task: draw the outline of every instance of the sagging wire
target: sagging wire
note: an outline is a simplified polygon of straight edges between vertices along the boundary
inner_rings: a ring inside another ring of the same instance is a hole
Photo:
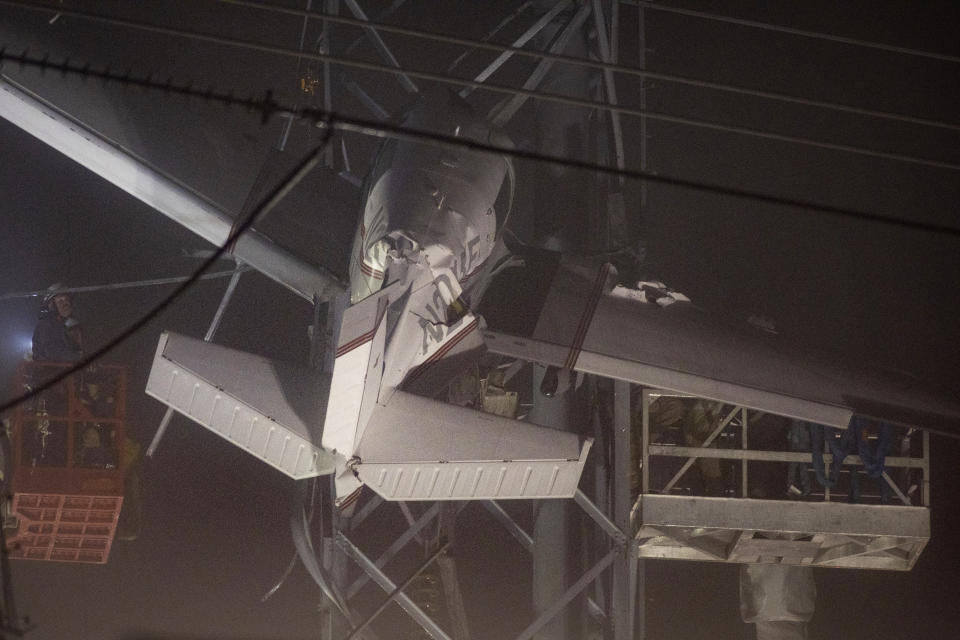
[[[347,600],[340,591],[335,582],[327,574],[318,560],[310,533],[310,526],[305,508],[306,492],[301,482],[296,489],[296,497],[290,521],[292,536],[297,555],[315,583],[319,586],[326,597],[332,602],[348,621],[353,621],[354,617],[347,604]]]
[[[853,146],[824,142],[798,136],[794,136],[670,115],[645,109],[588,100],[569,96],[454,77],[440,73],[420,70],[401,69],[386,65],[315,52],[305,52],[285,47],[198,32],[73,10],[64,11],[64,15],[132,29],[284,56],[309,59],[363,70],[404,76],[498,93],[584,108],[601,110],[628,116],[644,117],[653,120],[804,145],[944,168],[959,170],[959,165],[901,154],[881,152]],[[875,111],[868,115],[900,119],[908,118],[912,122],[957,129],[960,125]],[[0,0],[0,4],[16,6],[25,9],[50,11],[49,6],[13,0]],[[651,79],[656,79],[650,72],[633,70]],[[858,108],[846,107],[847,111],[855,112]],[[688,84],[706,82],[689,80]],[[679,78],[664,80],[680,82]],[[816,106],[828,107],[828,102]],[[788,96],[779,96],[781,100]],[[774,98],[773,94],[766,97]]]
[[[0,46],[0,62],[7,61],[62,73],[73,73],[134,86],[206,100],[228,106],[235,106],[259,113],[264,124],[273,116],[281,115],[313,122],[320,126],[382,138],[392,138],[423,143],[443,148],[464,148],[589,171],[635,179],[712,194],[735,197],[778,206],[793,207],[827,215],[895,226],[906,229],[960,237],[960,228],[938,223],[912,220],[794,198],[777,196],[700,181],[668,176],[648,171],[623,168],[476,141],[463,137],[453,136],[347,115],[337,111],[314,108],[296,109],[284,106],[273,98],[273,92],[268,90],[259,97],[238,98],[234,93],[194,88],[192,84],[176,84],[170,79],[162,82],[154,80],[152,75],[137,77],[129,73],[119,74],[107,69],[97,70],[73,64],[68,60],[58,63],[51,62],[48,57],[36,58],[23,53],[16,55],[7,53]]]
[[[260,601],[265,602],[277,592],[283,585],[296,565],[299,554],[295,549],[293,554],[286,568],[274,586],[270,589],[261,597]],[[309,512],[307,515],[307,524],[311,526],[316,512],[316,505],[317,479],[313,478],[311,484],[311,488]],[[323,525],[321,512],[321,529]]]

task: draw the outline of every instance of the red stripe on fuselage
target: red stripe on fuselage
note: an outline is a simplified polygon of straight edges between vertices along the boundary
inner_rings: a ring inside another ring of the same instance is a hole
[[[473,320],[470,324],[454,336],[427,360],[416,368],[403,383],[411,383],[423,374],[430,366],[443,357],[454,347],[458,344],[470,333],[477,328],[478,324],[477,320]]]
[[[364,274],[376,279],[382,279],[384,275],[382,271],[373,268],[361,260],[360,265],[361,270]]]
[[[363,487],[361,486],[356,489],[339,503],[338,507],[340,510],[344,510],[356,502],[360,495]]]
[[[337,349],[336,356],[338,358],[353,350],[367,342],[371,341],[376,331],[376,328],[344,344]]]

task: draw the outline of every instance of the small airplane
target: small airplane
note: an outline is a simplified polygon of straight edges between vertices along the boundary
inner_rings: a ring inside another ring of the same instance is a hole
[[[321,372],[295,367],[185,336],[164,332],[157,348],[146,392],[295,479],[335,473],[338,506],[349,508],[363,483],[388,500],[452,500],[569,497],[574,494],[592,441],[508,417],[476,411],[431,397],[484,350],[549,365],[545,394],[569,382],[573,372],[592,373],[843,428],[854,414],[929,428],[957,431],[960,407],[952,396],[934,393],[909,377],[870,373],[807,353],[791,353],[768,332],[718,321],[660,282],[627,280],[605,259],[562,256],[550,270],[538,300],[510,300],[539,320],[528,334],[514,336],[489,325],[479,310],[486,290],[497,277],[519,277],[502,234],[514,191],[512,164],[506,155],[434,146],[406,139],[385,141],[376,154],[363,194],[362,214],[350,253],[349,288],[253,231],[242,236],[232,250],[239,259],[313,303],[327,300],[330,343]],[[0,115],[217,245],[228,239],[232,218],[8,78],[0,80]],[[510,140],[494,125],[504,118],[480,116],[462,99],[447,91],[423,92],[400,124],[413,129],[428,129],[508,149]],[[590,12],[584,4],[563,28],[552,28],[569,42]]]
[[[950,431],[960,414],[956,401],[923,387],[909,377],[870,371],[816,354],[793,351],[747,323],[728,327],[658,281],[620,283],[616,268],[606,260],[565,256],[557,264],[540,307],[525,310],[539,319],[530,335],[507,335],[488,325],[477,311],[492,280],[511,264],[495,204],[511,170],[507,157],[468,151],[448,151],[418,142],[391,140],[382,145],[371,172],[351,255],[349,305],[343,308],[330,376],[282,373],[279,364],[171,333],[162,337],[146,392],[295,477],[335,472],[338,506],[349,507],[363,483],[388,500],[451,500],[568,497],[574,494],[592,441],[572,434],[466,408],[432,398],[484,351],[549,365],[545,394],[577,370],[843,428],[854,415]],[[425,94],[402,123],[416,130],[429,122],[476,141],[505,138],[452,93]],[[321,417],[305,420],[297,407],[307,404]],[[298,425],[300,435],[277,432],[278,425]],[[514,314],[528,303],[515,299]]]
[[[336,472],[338,505],[349,506],[363,482],[387,499],[463,499],[573,497],[592,440],[501,416],[487,414],[426,397],[477,358],[483,347],[483,320],[474,311],[504,251],[496,204],[511,166],[503,155],[439,149],[417,142],[389,139],[378,152],[366,189],[363,211],[351,254],[349,304],[341,311],[330,374],[280,374],[279,366],[223,347],[169,333],[162,336],[146,392],[249,450],[294,477]],[[506,137],[474,114],[467,103],[449,91],[425,92],[401,124],[420,130],[439,121],[456,136],[482,142]],[[291,379],[311,382],[291,391]]]

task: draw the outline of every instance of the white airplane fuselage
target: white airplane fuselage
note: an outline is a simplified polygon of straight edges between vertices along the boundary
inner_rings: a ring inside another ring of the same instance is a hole
[[[434,274],[441,297],[426,309],[431,322],[446,323],[445,311],[462,294],[462,288],[492,253],[497,234],[497,215],[494,207],[508,168],[505,157],[459,148],[446,148],[404,140],[390,140],[385,143],[378,154],[366,187],[363,215],[354,239],[350,265],[350,297],[352,305],[380,290],[391,266],[401,262],[423,264]],[[489,140],[493,130],[453,96],[436,100],[423,99],[404,119],[403,125],[414,129],[435,130],[439,121],[443,133],[482,142]]]

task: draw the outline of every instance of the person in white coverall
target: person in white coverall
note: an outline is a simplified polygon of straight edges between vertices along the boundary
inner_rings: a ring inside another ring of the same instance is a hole
[[[744,622],[756,624],[757,640],[808,640],[807,625],[815,610],[816,591],[812,568],[808,566],[777,564],[746,564],[741,566],[740,577],[740,602],[741,616]]]

